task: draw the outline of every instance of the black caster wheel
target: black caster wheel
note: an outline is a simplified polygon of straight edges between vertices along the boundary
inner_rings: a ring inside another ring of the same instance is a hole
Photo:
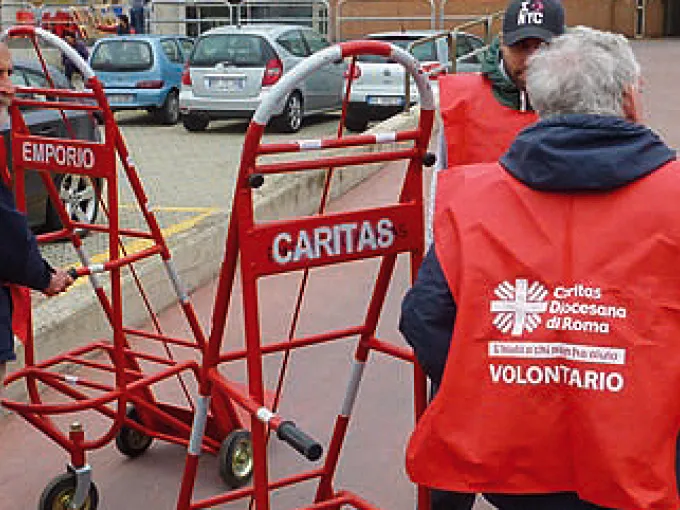
[[[131,458],[136,458],[143,454],[152,444],[153,438],[142,433],[134,428],[123,425],[116,437],[115,443],[118,450],[123,454]],[[127,410],[126,417],[141,424],[141,422],[136,410],[133,406]]]
[[[64,473],[51,480],[42,493],[39,501],[38,510],[73,510],[71,504],[75,492],[76,480],[75,474],[71,473]],[[98,492],[94,483],[90,483],[89,493],[83,504],[77,510],[96,510],[98,506]]]
[[[220,476],[223,480],[230,488],[235,489],[243,486],[247,484],[252,476],[253,472],[254,464],[251,435],[247,430],[239,429],[231,432],[223,441],[218,455]]]

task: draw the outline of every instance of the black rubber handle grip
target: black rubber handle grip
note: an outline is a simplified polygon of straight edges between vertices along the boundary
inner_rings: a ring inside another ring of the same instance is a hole
[[[422,162],[425,167],[429,167],[433,166],[436,162],[436,158],[435,154],[428,152],[423,157]]]
[[[323,448],[320,444],[298,428],[292,421],[282,421],[277,430],[277,437],[286,442],[310,461],[315,461],[319,459],[323,452]]]
[[[78,279],[80,275],[79,276],[78,272],[76,268],[70,268],[66,271],[69,276],[74,280]]]

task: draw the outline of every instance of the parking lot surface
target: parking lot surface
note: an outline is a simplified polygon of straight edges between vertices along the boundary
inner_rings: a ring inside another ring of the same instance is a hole
[[[188,134],[181,127],[155,128],[141,113],[119,115],[120,123],[140,170],[141,177],[153,201],[160,207],[163,226],[180,225],[189,218],[201,218],[198,224],[211,221],[213,210],[226,211],[246,123],[215,124],[208,133]],[[337,487],[350,489],[388,510],[413,510],[414,492],[403,471],[404,444],[412,426],[411,371],[402,363],[374,355],[369,363],[337,475]],[[102,509],[174,509],[184,458],[183,448],[158,442],[142,458],[132,461],[123,458],[111,445],[89,457],[100,493]],[[0,420],[0,491],[0,508],[34,509],[41,490],[53,476],[62,472],[67,459],[61,449],[15,415]],[[348,346],[339,344],[321,352],[305,350],[294,360],[286,389],[290,398],[281,409],[327,446],[328,428],[340,406],[349,371]],[[680,59],[680,40],[638,41],[633,45],[643,67],[646,122],[663,136],[671,147],[680,147],[680,108],[675,91],[680,80],[680,68],[670,64]],[[362,312],[373,275],[370,263],[344,265],[320,279],[313,278],[305,308],[303,331],[340,324]],[[267,305],[267,333],[274,336],[285,330],[297,279],[279,276],[262,292]],[[396,190],[398,172],[389,168],[335,202],[338,207],[365,206]],[[394,286],[390,290],[378,334],[399,343],[396,327],[400,300],[408,284],[407,263],[400,259]],[[217,463],[212,456],[203,456],[196,493],[201,498],[224,489],[217,475]],[[272,442],[272,471],[277,473],[301,470],[307,464],[285,446]],[[274,509],[290,509],[310,502],[311,486],[306,484],[283,492],[273,503]],[[197,289],[192,295],[203,324],[209,324],[214,292],[214,284]],[[308,138],[335,132],[337,119],[327,116],[303,130],[296,138]],[[238,318],[227,335],[231,342],[243,341]],[[181,321],[176,311],[168,311],[161,317],[179,330]],[[158,390],[171,397],[177,396],[177,389],[166,387]],[[243,501],[219,508],[247,508]],[[93,421],[90,431],[103,426]],[[477,510],[489,507],[478,504]]]
[[[230,210],[234,181],[240,160],[243,139],[248,125],[247,121],[215,121],[205,133],[189,133],[180,123],[174,126],[158,126],[150,115],[142,111],[116,112],[116,119],[121,129],[129,151],[136,165],[146,193],[157,214],[157,218],[171,246],[174,240],[174,235],[198,226],[204,222],[221,218]],[[268,131],[264,140],[295,140],[301,138],[315,138],[334,135],[339,121],[339,114],[324,114],[307,119],[301,133],[289,135]],[[130,187],[121,179],[121,223],[127,226],[139,226],[140,220],[133,206],[135,202]],[[44,247],[43,252],[47,259],[56,266],[65,266],[77,260],[69,243],[54,243]],[[91,256],[107,251],[103,235],[93,235],[86,239],[85,248]]]

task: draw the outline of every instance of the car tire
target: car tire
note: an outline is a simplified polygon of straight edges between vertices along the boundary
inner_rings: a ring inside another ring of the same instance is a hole
[[[94,223],[97,219],[99,208],[98,196],[101,188],[101,181],[86,176],[74,174],[63,174],[56,177],[55,184],[67,212],[72,219],[84,223]],[[48,202],[45,220],[46,231],[53,231],[64,228],[57,212],[49,200]],[[79,234],[86,233],[78,229]]]
[[[356,132],[361,132],[365,131],[368,126],[369,121],[365,118],[353,115],[347,114],[345,121],[345,126],[349,131]]]
[[[170,90],[163,104],[160,108],[154,111],[154,116],[159,123],[166,125],[175,125],[179,120],[180,115],[179,102],[179,95],[177,90]]]
[[[205,131],[209,124],[210,120],[207,115],[193,114],[189,114],[182,117],[182,121],[185,128],[186,129],[191,132],[198,132]]]
[[[282,114],[273,119],[273,126],[279,131],[286,133],[294,133],[300,130],[302,125],[303,109],[303,103],[302,98],[299,92],[293,92],[288,98]]]

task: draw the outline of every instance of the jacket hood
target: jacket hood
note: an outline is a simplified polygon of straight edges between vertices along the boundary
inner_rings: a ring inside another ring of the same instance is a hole
[[[607,116],[573,114],[553,117],[541,121],[523,130],[515,140],[508,151],[500,160],[501,165],[518,180],[534,189],[548,191],[604,191],[621,187],[650,173],[676,157],[675,153],[649,128],[620,118]]]
[[[500,49],[500,41],[497,36],[492,42],[487,50],[483,54],[481,65],[481,72],[491,83],[494,95],[501,105],[518,110],[531,111],[532,109],[527,99],[526,93],[520,90],[508,76],[502,68],[502,61]]]

